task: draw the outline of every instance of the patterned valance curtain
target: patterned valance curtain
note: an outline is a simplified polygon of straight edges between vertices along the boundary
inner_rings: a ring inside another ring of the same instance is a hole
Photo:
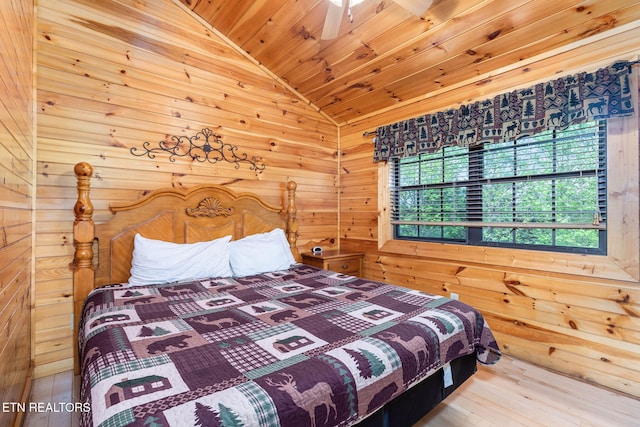
[[[471,146],[486,143],[504,142],[552,129],[560,129],[589,120],[627,116],[633,113],[629,75],[634,62],[621,61],[591,73],[583,72],[526,88],[498,95],[493,98],[441,112],[434,113],[379,127],[376,132],[374,162],[435,151],[445,146]]]

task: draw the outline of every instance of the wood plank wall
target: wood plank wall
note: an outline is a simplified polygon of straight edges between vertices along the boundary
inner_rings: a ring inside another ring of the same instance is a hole
[[[372,137],[363,137],[363,132],[375,130],[377,126],[487,98],[499,93],[553,79],[559,74],[567,74],[569,70],[593,70],[619,59],[637,59],[640,30],[630,27],[615,30],[561,50],[542,55],[534,51],[519,63],[497,75],[481,76],[454,87],[450,87],[376,115],[341,125],[341,207],[340,232],[342,249],[365,251],[364,276],[448,296],[450,292],[458,293],[462,301],[472,304],[483,312],[505,353],[636,396],[640,396],[640,290],[638,278],[638,257],[640,241],[638,230],[638,117],[611,124],[617,145],[611,145],[609,153],[609,255],[605,257],[580,257],[531,251],[513,251],[472,248],[461,246],[387,241],[389,234],[384,198],[387,177],[385,167],[372,163],[373,150]]]
[[[0,125],[0,402],[21,402],[23,391],[28,390],[31,362],[31,341],[30,318],[31,314],[32,226],[34,153],[33,140],[34,131],[33,118],[33,30],[34,16],[33,1],[21,0],[0,3],[0,26],[6,30],[0,33]],[[0,416],[0,425],[11,425],[18,413],[1,411]]]
[[[378,218],[385,213],[379,203],[379,167],[372,162],[372,143],[361,134],[383,124],[456,105],[545,79],[569,69],[596,68],[618,58],[635,56],[639,31],[633,28],[618,29],[566,50],[541,57],[536,53],[497,76],[480,76],[476,79],[355,122],[340,124],[340,142],[336,126],[281,86],[170,0],[143,3],[132,0],[40,0],[38,6],[38,106],[35,337],[34,351],[37,377],[71,368],[71,276],[68,266],[71,254],[71,211],[74,201],[73,163],[89,160],[96,168],[93,191],[97,220],[108,219],[107,200],[128,200],[151,189],[169,185],[189,187],[202,182],[222,183],[240,191],[261,191],[274,203],[280,203],[285,180],[294,179],[299,183],[300,242],[305,249],[317,243],[329,248],[341,242],[342,248],[366,251],[365,276],[443,294],[454,292],[483,311],[507,353],[638,396],[640,391],[639,281],[614,270],[609,260],[588,259],[570,269],[549,266],[549,257],[533,256],[524,266],[523,257],[497,252],[490,257],[471,248],[454,255],[429,246],[408,245],[377,246],[386,233]],[[243,152],[261,157],[268,167],[260,174],[241,166],[199,164],[182,160],[170,163],[164,155],[153,159],[132,156],[129,150],[147,141],[154,143],[174,135],[190,135],[204,127],[210,127]],[[622,219],[636,225],[631,233],[612,235],[638,254],[638,212]],[[625,197],[638,204],[638,168],[630,175]],[[637,128],[621,132],[637,153]]]
[[[316,245],[337,246],[337,126],[280,85],[254,63],[249,61],[171,0],[143,2],[131,0],[39,0],[38,5],[37,105],[38,123],[37,160],[37,230],[35,287],[35,376],[39,377],[72,368],[72,286],[69,265],[72,252],[72,209],[76,198],[73,167],[76,162],[88,161],[96,168],[91,192],[97,221],[109,219],[108,201],[133,199],[154,188],[170,186],[187,188],[202,183],[224,184],[236,191],[260,192],[273,204],[284,204],[285,183],[293,178],[298,184],[299,243],[302,249]],[[154,146],[173,135],[191,135],[205,127],[221,134],[225,143],[237,145],[237,152],[259,157],[267,168],[258,174],[243,163],[239,167],[225,162],[214,165],[181,159],[171,162],[167,154],[158,154],[155,159],[133,156],[129,149],[149,142]]]

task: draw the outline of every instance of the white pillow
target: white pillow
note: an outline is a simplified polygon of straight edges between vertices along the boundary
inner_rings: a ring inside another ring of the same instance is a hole
[[[229,262],[229,254],[226,246],[231,239],[230,235],[214,240],[189,244],[181,244],[146,238],[137,233],[134,239],[134,248],[129,280],[129,284],[135,286],[165,283],[183,280],[214,277],[231,277],[232,273]]]
[[[282,229],[276,228],[270,232],[251,235],[235,241],[228,243],[230,263],[234,276],[245,276],[267,272],[287,269],[296,262],[293,256],[288,242]]]

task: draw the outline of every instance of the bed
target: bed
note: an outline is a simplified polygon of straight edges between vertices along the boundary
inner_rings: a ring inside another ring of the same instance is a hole
[[[153,191],[134,202],[111,204],[112,220],[94,225],[89,183],[94,169],[87,163],[79,163],[76,167],[78,198],[75,205],[73,274],[77,348],[75,368],[81,375],[81,401],[91,410],[81,413],[82,426],[348,426],[411,426],[477,371],[476,362],[493,365],[500,357],[499,347],[481,314],[472,307],[455,300],[301,264],[297,247],[296,184],[292,181],[281,187],[283,207],[270,205],[254,194],[234,192],[220,185],[203,185],[188,190],[166,189]]]

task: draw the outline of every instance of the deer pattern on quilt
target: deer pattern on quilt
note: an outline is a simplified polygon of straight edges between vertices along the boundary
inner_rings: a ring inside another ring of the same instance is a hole
[[[416,372],[420,372],[424,365],[428,364],[429,356],[429,352],[427,344],[424,338],[420,335],[416,335],[408,340],[403,339],[400,335],[392,332],[382,332],[379,336],[383,339],[391,341],[399,344],[414,357],[416,368]],[[422,362],[420,357],[422,353]]]
[[[311,426],[316,427],[315,411],[317,407],[322,406],[326,411],[326,417],[322,425],[327,424],[332,409],[334,414],[338,413],[333,398],[333,393],[331,388],[327,382],[318,382],[313,387],[302,392],[298,390],[296,382],[291,374],[284,372],[279,373],[285,379],[277,382],[270,378],[266,378],[265,382],[269,385],[287,393],[296,405],[308,413],[311,420]]]

